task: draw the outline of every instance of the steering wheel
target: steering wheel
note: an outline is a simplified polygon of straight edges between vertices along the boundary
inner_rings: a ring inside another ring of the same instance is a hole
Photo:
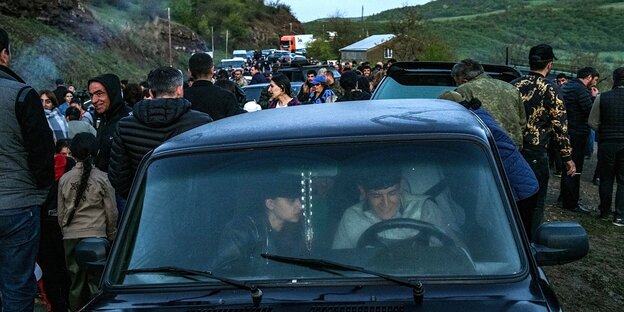
[[[423,244],[429,244],[431,238],[435,238],[444,246],[455,246],[454,240],[449,236],[430,223],[409,218],[398,218],[383,221],[375,224],[368,228],[360,237],[357,243],[357,248],[370,247],[391,247],[399,244],[405,246],[404,244],[413,245],[416,243]],[[388,231],[399,229],[417,230],[418,234],[404,238],[385,238],[380,235]]]

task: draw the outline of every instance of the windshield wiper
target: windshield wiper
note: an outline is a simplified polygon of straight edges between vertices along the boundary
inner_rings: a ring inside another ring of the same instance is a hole
[[[162,273],[170,275],[181,276],[185,277],[200,276],[211,278],[241,289],[249,290],[251,293],[252,301],[255,307],[260,305],[263,293],[256,285],[247,285],[246,283],[217,275],[209,271],[205,271],[189,269],[172,266],[162,266],[164,267],[142,268],[124,270],[123,272],[127,274],[146,273]]]
[[[364,273],[382,278],[395,283],[399,285],[408,287],[412,289],[415,303],[418,304],[423,304],[424,287],[420,281],[413,283],[408,280],[403,279],[389,275],[369,270],[364,268],[336,262],[321,259],[289,257],[279,255],[275,255],[266,253],[260,255],[264,258],[280,262],[298,265],[308,267],[312,269],[321,269],[345,271],[352,271]]]

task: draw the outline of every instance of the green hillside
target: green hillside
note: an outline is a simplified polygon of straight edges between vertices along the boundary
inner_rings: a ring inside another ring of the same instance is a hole
[[[194,51],[212,51],[211,43],[214,38],[215,64],[222,58],[230,57],[233,49],[254,49],[278,46],[279,36],[291,30],[296,33],[302,33],[302,25],[291,15],[289,7],[276,1],[266,4],[260,0],[216,0],[206,1],[182,0],[75,0],[73,7],[62,1],[58,3],[42,0],[19,0],[21,3],[13,3],[18,10],[12,11],[0,3],[0,26],[9,32],[12,45],[12,68],[38,90],[53,88],[55,79],[61,78],[81,89],[85,88],[88,80],[100,74],[111,72],[133,82],[145,80],[147,73],[156,67],[170,65],[186,71],[188,59]],[[170,8],[172,45],[169,50],[167,8]],[[280,24],[272,23],[278,19]],[[171,52],[171,64],[169,58]]]
[[[555,65],[562,69],[574,70],[579,66],[592,65],[607,70],[624,65],[624,37],[621,18],[624,14],[624,2],[604,0],[576,0],[566,1],[544,0],[539,1],[497,0],[438,0],[416,7],[422,17],[422,24],[431,35],[443,40],[453,51],[455,60],[470,57],[489,62],[504,63],[508,52],[510,63],[525,65],[529,47],[539,43],[548,43],[553,46],[559,59]],[[367,18],[362,22],[354,22],[358,26],[368,30],[369,34],[379,34],[391,32],[390,25],[403,8],[385,11]],[[305,30],[319,33],[327,26],[325,21],[314,21],[304,24]]]

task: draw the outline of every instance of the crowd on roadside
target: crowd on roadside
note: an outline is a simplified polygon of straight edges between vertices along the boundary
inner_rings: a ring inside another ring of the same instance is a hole
[[[57,89],[36,91],[10,69],[11,52],[8,33],[0,28],[0,104],[3,111],[0,129],[5,135],[0,140],[0,201],[0,290],[4,311],[32,310],[35,296],[42,293],[51,311],[77,310],[98,290],[94,280],[78,263],[74,249],[82,238],[99,237],[113,242],[136,171],[143,156],[167,140],[187,130],[224,118],[257,110],[368,99],[394,60],[375,64],[348,61],[332,65],[341,76],[339,82],[331,69],[308,70],[299,94],[292,93],[290,80],[276,69],[265,71],[262,64],[251,62],[249,70],[252,80],[246,81],[244,68],[215,72],[212,57],[205,53],[196,53],[187,60],[190,79],[185,81],[183,71],[170,67],[159,67],[149,72],[144,82],[130,83],[113,74],[103,74],[88,80],[86,93],[57,79]],[[600,178],[600,197],[599,218],[610,218],[616,226],[624,226],[624,109],[624,67],[613,72],[614,85],[612,90],[600,94],[595,85],[600,75],[594,68],[584,67],[578,71],[576,77],[558,85],[544,78],[552,68],[555,57],[551,47],[543,44],[532,48],[529,55],[531,72],[510,84],[487,76],[479,62],[469,59],[458,62],[450,72],[457,85],[456,90],[440,96],[460,103],[482,118],[496,136],[527,235],[530,239],[543,218],[544,202],[550,171],[549,152],[554,163],[560,160],[562,208],[578,212],[589,212],[580,204],[579,183],[591,127],[599,134],[597,181]],[[246,103],[240,88],[255,83],[268,83],[264,103]],[[34,274],[36,262],[43,272],[38,292]],[[614,179],[618,185],[614,212],[611,207]]]

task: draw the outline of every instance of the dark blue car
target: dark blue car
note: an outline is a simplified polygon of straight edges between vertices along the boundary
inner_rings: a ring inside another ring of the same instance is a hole
[[[388,100],[299,106],[244,114],[216,121],[173,138],[145,158],[135,179],[124,217],[103,274],[100,293],[86,306],[85,311],[529,311],[560,311],[560,306],[540,266],[561,264],[581,259],[588,251],[587,235],[581,226],[573,222],[545,223],[539,228],[534,244],[527,240],[492,136],[479,118],[461,106],[444,100]],[[99,242],[83,242],[80,252],[84,264],[103,263],[105,255],[98,255]]]

